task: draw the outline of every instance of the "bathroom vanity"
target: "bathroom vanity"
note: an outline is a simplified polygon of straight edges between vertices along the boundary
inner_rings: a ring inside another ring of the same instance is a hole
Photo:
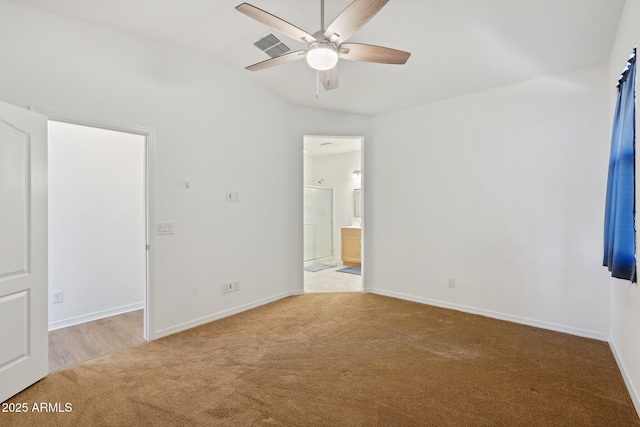
[[[349,266],[354,266],[361,267],[361,228],[354,226],[345,226],[341,228],[341,259],[344,265]]]

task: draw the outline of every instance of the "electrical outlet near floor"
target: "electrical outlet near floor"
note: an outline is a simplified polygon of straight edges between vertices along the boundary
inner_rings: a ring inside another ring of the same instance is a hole
[[[223,286],[223,293],[228,293],[233,292],[233,282],[229,281],[231,282],[225,282]]]
[[[448,277],[447,280],[447,286],[450,288],[454,288],[455,286],[455,278],[453,277]]]
[[[64,301],[64,296],[63,291],[54,291],[52,295],[53,302],[54,304],[61,303]]]
[[[223,293],[228,293],[238,291],[240,288],[240,282],[239,280],[235,280],[233,281],[225,282],[223,285]]]

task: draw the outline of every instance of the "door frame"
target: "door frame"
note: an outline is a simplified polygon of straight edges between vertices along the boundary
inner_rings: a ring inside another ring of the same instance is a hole
[[[145,136],[145,205],[146,273],[144,319],[143,332],[145,340],[150,341],[156,339],[155,274],[155,150],[155,133],[153,129],[135,125],[123,124],[86,116],[81,114],[40,107],[29,106],[30,110],[45,115],[50,120],[91,127]]]

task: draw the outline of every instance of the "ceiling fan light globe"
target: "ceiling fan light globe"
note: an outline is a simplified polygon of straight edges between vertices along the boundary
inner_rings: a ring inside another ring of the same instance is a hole
[[[338,59],[337,49],[328,43],[319,43],[313,45],[308,49],[306,57],[307,62],[310,67],[316,70],[321,71],[329,70],[336,66]]]

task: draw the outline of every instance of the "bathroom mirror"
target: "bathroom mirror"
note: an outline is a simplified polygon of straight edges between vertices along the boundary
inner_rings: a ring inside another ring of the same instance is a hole
[[[361,217],[362,215],[362,210],[361,193],[361,189],[354,189],[354,216],[357,217]]]

